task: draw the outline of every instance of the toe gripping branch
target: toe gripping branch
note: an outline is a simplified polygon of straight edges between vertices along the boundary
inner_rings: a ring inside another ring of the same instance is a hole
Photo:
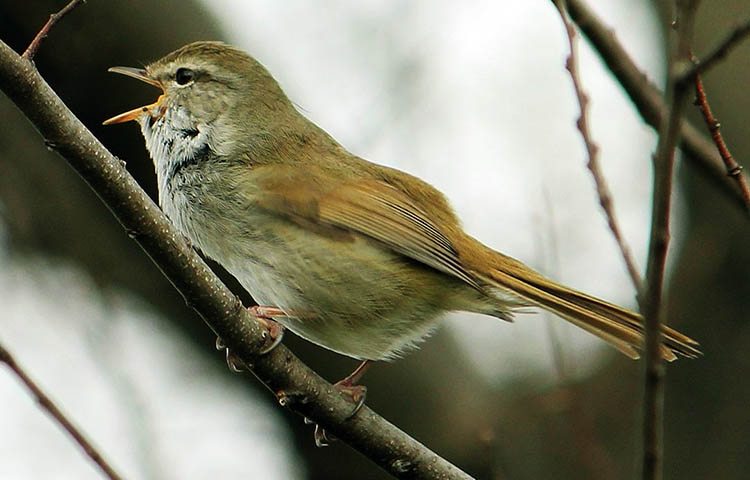
[[[252,316],[266,327],[265,343],[259,353],[263,355],[267,354],[280,344],[283,338],[284,328],[281,324],[275,321],[274,318],[285,317],[287,316],[285,312],[276,307],[260,306],[256,305],[248,308],[248,310]]]
[[[361,378],[372,363],[370,360],[365,360],[347,377],[337,382],[333,385],[336,390],[352,399],[355,405],[351,413],[347,416],[346,420],[350,420],[360,411],[364,404],[366,399],[367,390],[366,386],[356,384]],[[329,445],[334,438],[326,433],[325,429],[316,424],[314,432],[314,439],[317,447],[324,447]]]
[[[273,319],[275,317],[284,317],[287,315],[280,309],[275,307],[261,306],[256,305],[248,308],[249,313],[267,329],[264,333],[264,343],[259,352],[260,355],[265,355],[271,351],[280,344],[283,338],[284,331],[284,327]],[[217,337],[216,342],[216,349],[220,351],[225,349],[227,365],[232,372],[239,373],[248,370],[248,366],[238,357],[231,353],[221,337]]]
[[[265,355],[279,345],[283,338],[284,328],[280,323],[276,322],[273,318],[286,317],[286,313],[277,307],[263,306],[256,305],[248,308],[249,313],[266,328],[264,344],[259,351],[260,355]],[[346,420],[353,418],[361,409],[365,402],[367,391],[367,387],[356,384],[371,364],[371,361],[367,360],[361,363],[349,376],[334,384],[334,388],[343,394],[351,398],[355,405],[351,413],[347,416]],[[225,350],[227,364],[231,371],[239,373],[249,370],[248,366],[238,357],[232,354],[227,346],[220,337],[216,338],[216,350]],[[327,435],[325,429],[316,424],[314,434],[315,444],[319,447],[327,446],[334,437]],[[280,404],[286,406],[298,401],[306,401],[303,395],[293,394],[289,392],[281,391],[276,394]],[[314,423],[306,418],[306,423]]]

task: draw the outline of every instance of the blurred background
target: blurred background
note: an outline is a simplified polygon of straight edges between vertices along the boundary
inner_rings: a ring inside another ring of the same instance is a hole
[[[632,308],[635,294],[599,207],[576,122],[577,108],[564,64],[568,44],[552,2],[429,1],[169,0],[87,2],[56,27],[36,58],[36,66],[72,110],[114,152],[155,199],[154,170],[136,125],[101,127],[101,120],[154,99],[158,93],[148,86],[105,72],[112,65],[141,66],[190,41],[216,38],[242,47],[266,65],[300,109],[357,155],[416,174],[446,193],[471,234],[562,282]],[[384,472],[344,444],[315,449],[310,425],[280,407],[255,379],[230,375],[209,331],[74,171],[45,147],[37,133],[4,96],[0,100],[0,339],[127,478],[176,479],[214,476],[280,479],[387,478]],[[555,317],[520,315],[512,326],[482,316],[452,315],[422,349],[395,363],[378,365],[365,376],[370,407],[476,478],[632,478],[638,470],[643,368]],[[680,162],[667,286],[669,323],[701,341],[705,358],[670,364],[666,381],[665,478],[743,478],[750,466],[746,432],[750,430],[750,359],[744,354],[750,347],[750,229],[746,218],[686,162]],[[590,121],[623,230],[640,266],[645,266],[650,206],[650,158],[656,139],[585,42],[579,42],[583,85],[592,98]],[[0,368],[0,478],[99,478],[98,472],[36,405],[10,373]],[[642,0],[601,0],[590,3],[654,81],[664,81],[664,21],[670,8]],[[746,135],[750,41],[704,76],[709,98],[729,146],[740,163],[750,164],[750,136]],[[0,3],[0,38],[20,52],[63,0]],[[745,0],[703,0],[699,13],[694,47],[698,56],[710,50],[750,8]],[[344,377],[357,363],[287,334],[284,341],[310,366],[331,381]],[[249,303],[251,298],[225,273],[221,275]]]

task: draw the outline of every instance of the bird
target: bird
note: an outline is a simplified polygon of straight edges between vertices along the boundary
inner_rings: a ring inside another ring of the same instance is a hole
[[[362,361],[357,371],[336,385],[361,403],[367,390],[356,383],[370,362],[394,360],[418,346],[433,331],[443,313],[458,311],[479,313],[507,321],[528,307],[543,308],[601,339],[630,358],[638,358],[644,344],[644,321],[641,315],[550,280],[519,261],[489,247],[466,233],[444,195],[426,182],[400,170],[372,163],[350,152],[298,110],[266,68],[246,52],[221,42],[201,41],[185,45],[143,68],[113,67],[109,69],[158,87],[162,93],[155,102],[108,119],[105,125],[137,121],[156,170],[159,204],[166,215],[194,246],[228,270],[259,304],[251,310],[278,340],[284,328],[320,346]],[[667,326],[662,326],[661,356],[666,360],[700,355],[697,341]]]

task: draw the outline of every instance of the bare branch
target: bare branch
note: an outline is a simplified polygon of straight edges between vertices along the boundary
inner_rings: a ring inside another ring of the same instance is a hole
[[[85,2],[85,0],[71,0],[66,6],[56,13],[51,15],[49,19],[37,34],[28,47],[22,56],[28,60],[32,61],[42,42],[48,35],[52,27],[66,15],[80,4]]]
[[[0,343],[0,362],[5,363],[23,383],[35,398],[38,404],[51,415],[54,420],[65,430],[82,449],[87,456],[96,464],[109,479],[114,480],[119,480],[122,478],[104,458],[102,454],[88,441],[84,435],[66,416],[33,380],[29,376],[4,346]]]
[[[699,107],[706,123],[710,134],[715,144],[726,167],[728,175],[735,179],[742,194],[748,214],[750,214],[750,189],[746,180],[742,173],[743,168],[735,161],[728,148],[720,132],[720,123],[713,115],[708,102],[706,93],[700,75],[696,74],[694,80],[696,95],[696,103]]]
[[[565,0],[553,0],[561,17],[565,27],[569,43],[570,53],[566,61],[566,67],[570,74],[574,87],[580,110],[580,114],[577,125],[585,144],[588,155],[587,167],[590,171],[594,179],[600,204],[605,214],[611,231],[619,248],[634,286],[637,293],[642,292],[642,281],[631,252],[625,241],[615,217],[613,202],[609,188],[600,167],[598,159],[598,146],[594,143],[589,130],[587,113],[589,100],[587,95],[583,90],[578,70],[576,52],[577,52],[575,40],[576,31],[574,26],[570,21],[567,14],[567,6]]]
[[[280,404],[313,421],[372,460],[395,477],[414,479],[469,479],[469,476],[382,418],[366,406],[350,419],[353,404],[332,386],[300,361],[284,345],[280,345],[266,355],[260,356],[259,351],[265,343],[265,329],[252,318],[237,298],[215,275],[129,174],[120,161],[109,152],[67,108],[28,61],[20,57],[0,40],[0,87],[37,128],[47,144],[68,161],[101,198],[128,232],[146,252],[208,325],[243,363],[252,367],[253,373],[276,395]]]
[[[735,27],[730,33],[715,49],[699,62],[695,61],[693,67],[684,73],[679,80],[687,82],[692,81],[695,76],[700,75],[712,67],[726,56],[733,48],[737,46],[750,35],[750,19]]]
[[[668,111],[663,99],[663,94],[634,63],[627,52],[617,39],[613,31],[602,22],[586,4],[584,0],[567,0],[569,16],[576,23],[607,66],[623,87],[645,121],[655,129],[659,129]],[[680,131],[680,147],[687,154],[684,160],[697,168],[709,180],[731,199],[732,203],[744,211],[745,205],[742,195],[735,182],[728,178],[723,164],[712,143],[697,129],[683,119]]]
[[[654,169],[654,182],[651,221],[651,233],[647,266],[645,291],[641,294],[640,309],[645,318],[645,350],[646,368],[645,375],[642,476],[643,480],[661,480],[663,471],[663,425],[664,367],[661,352],[663,348],[661,326],[663,319],[662,299],[666,260],[670,237],[670,215],[675,153],[681,129],[682,116],[688,93],[687,84],[681,80],[683,72],[690,64],[690,47],[695,11],[699,0],[677,0],[677,46],[675,52],[670,52],[666,101],[669,107],[662,119],[656,152],[653,159]]]

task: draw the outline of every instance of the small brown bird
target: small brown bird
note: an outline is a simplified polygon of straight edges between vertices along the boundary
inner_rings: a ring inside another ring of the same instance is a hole
[[[164,91],[155,103],[106,120],[105,125],[133,120],[139,123],[157,173],[160,204],[167,216],[196,246],[231,272],[261,305],[276,307],[256,309],[258,316],[272,317],[300,336],[332,350],[362,360],[391,360],[412,348],[432,331],[439,316],[450,311],[477,312],[510,321],[516,309],[531,306],[544,308],[600,338],[634,359],[643,345],[643,318],[638,314],[551,281],[516,260],[486,246],[465,233],[443,195],[432,186],[404,172],[371,163],[348,152],[329,135],[298,112],[268,71],[248,54],[219,42],[197,42],[182,47],[143,69],[116,67],[109,70],[134,77]],[[662,357],[671,361],[678,355],[695,358],[699,353],[695,341],[665,325]],[[340,384],[351,389],[362,368]]]

